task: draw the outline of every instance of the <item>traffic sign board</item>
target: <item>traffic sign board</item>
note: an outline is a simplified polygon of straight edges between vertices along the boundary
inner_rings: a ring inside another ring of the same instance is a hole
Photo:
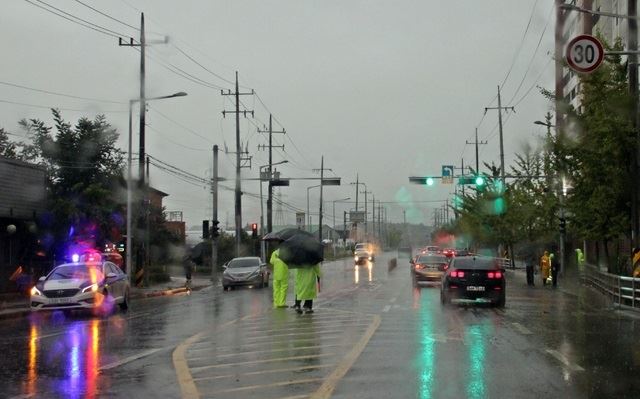
[[[442,183],[445,184],[452,184],[453,182],[454,170],[454,166],[450,165],[443,165],[442,168]]]
[[[566,61],[571,68],[577,72],[584,73],[590,73],[599,67],[604,58],[604,48],[598,39],[590,35],[583,34],[575,37],[568,43],[566,50]]]

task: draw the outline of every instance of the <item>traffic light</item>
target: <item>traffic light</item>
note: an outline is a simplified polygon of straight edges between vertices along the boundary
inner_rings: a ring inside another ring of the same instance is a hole
[[[213,220],[212,223],[211,234],[212,238],[216,238],[219,237],[220,233],[220,229],[218,226],[220,222],[217,220]]]
[[[478,176],[475,176],[474,182],[476,186],[481,187],[479,186],[484,186],[485,182],[485,178],[481,175],[476,175]]]
[[[209,224],[209,220],[203,220],[202,223],[202,238],[204,239],[208,239],[210,235]]]
[[[564,217],[560,217],[559,220],[559,227],[560,233],[564,234],[566,231],[566,220]]]
[[[256,223],[252,223],[251,227],[252,231],[252,238],[255,239],[258,237],[258,224]]]
[[[433,186],[436,180],[432,177],[409,177],[410,184],[411,183],[418,184],[422,185]]]

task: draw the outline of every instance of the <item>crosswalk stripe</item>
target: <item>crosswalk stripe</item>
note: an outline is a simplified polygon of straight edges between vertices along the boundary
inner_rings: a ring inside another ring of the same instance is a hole
[[[265,374],[271,374],[280,372],[299,371],[303,371],[334,367],[334,364],[326,364],[320,365],[298,367],[290,368],[274,369],[270,369],[251,372],[230,374],[223,375],[202,377],[198,378],[194,378],[194,381],[201,381],[222,379],[231,378],[235,378],[241,376],[251,376]]]
[[[317,343],[318,340],[315,338],[307,338],[303,339],[289,339],[272,341],[260,342],[256,342],[248,344],[244,343],[240,345],[244,348],[267,345],[272,345],[284,343],[289,343],[312,342]],[[189,353],[202,351],[215,349],[217,351],[224,351],[237,350],[238,346],[232,346],[220,347],[216,346],[214,342],[208,342],[209,346],[204,348],[189,349]],[[341,338],[341,334],[335,334],[322,335],[322,342],[330,342]]]
[[[291,351],[298,351],[324,348],[341,346],[337,344],[331,344],[329,345],[312,346],[298,347],[289,347],[276,349],[262,350],[256,351],[240,352],[227,354],[215,355],[214,357],[218,359],[231,357],[235,357],[265,353],[271,353]],[[206,359],[211,359],[211,356],[204,357],[189,357],[188,360],[190,361],[194,361]]]
[[[192,372],[198,372],[210,369],[236,366],[245,365],[258,364],[283,361],[294,360],[310,359],[333,356],[336,354],[334,353],[327,353],[325,354],[305,355],[299,356],[295,356],[280,358],[265,359],[259,360],[241,362],[231,363],[221,363],[213,365],[194,367],[190,368]]]
[[[213,396],[217,394],[237,392],[252,390],[263,389],[267,388],[284,386],[305,384],[319,382],[323,380],[322,378],[311,378],[307,379],[293,380],[279,382],[268,384],[257,385],[226,389],[212,392],[209,393]]]

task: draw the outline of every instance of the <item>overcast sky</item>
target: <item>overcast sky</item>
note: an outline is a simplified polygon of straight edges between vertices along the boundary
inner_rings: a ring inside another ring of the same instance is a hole
[[[499,163],[498,112],[490,110],[483,119],[484,107],[496,105],[497,86],[504,82],[502,103],[516,108],[516,114],[505,115],[504,143],[507,166],[528,141],[534,145],[545,128],[532,124],[552,108],[535,85],[553,89],[553,0],[450,0],[446,1],[320,0],[144,0],[78,1],[72,0],[4,0],[0,17],[2,56],[0,70],[0,126],[18,135],[17,121],[22,118],[38,118],[52,122],[47,106],[60,107],[68,121],[103,113],[121,133],[121,148],[126,149],[128,100],[139,95],[139,53],[132,47],[118,47],[118,39],[73,23],[33,5],[53,5],[60,10],[113,31],[115,36],[139,38],[139,32],[84,6],[90,6],[128,25],[139,26],[141,10],[145,13],[148,40],[170,36],[169,44],[155,44],[148,49],[147,94],[150,98],[185,90],[189,96],[149,104],[146,151],[157,159],[204,178],[211,177],[212,144],[235,148],[235,119],[222,117],[221,110],[235,107],[231,99],[221,96],[218,86],[229,90],[236,70],[244,91],[255,90],[261,98],[242,96],[245,108],[255,110],[255,119],[241,121],[241,135],[253,158],[253,168],[243,170],[243,177],[258,177],[258,166],[268,163],[267,151],[258,151],[258,145],[267,143],[266,136],[255,131],[268,122],[269,110],[277,120],[273,128],[285,128],[288,136],[276,135],[274,141],[286,149],[274,151],[274,162],[287,159],[290,163],[276,167],[284,177],[313,177],[323,154],[326,166],[342,179],[342,187],[325,187],[328,215],[332,214],[331,200],[355,196],[356,173],[378,200],[405,204],[387,204],[391,220],[400,221],[405,208],[410,222],[433,223],[433,208],[452,195],[455,187],[439,184],[430,188],[408,185],[409,175],[439,175],[443,164],[475,164],[475,148],[464,141],[473,141],[476,126],[480,139],[489,141],[480,148],[480,160]],[[152,166],[151,185],[169,194],[165,200],[166,210],[182,210],[190,226],[212,217],[209,187],[190,184]],[[291,206],[305,211],[308,181],[296,181],[282,191],[282,200]],[[233,192],[220,190],[219,220],[233,225]],[[260,202],[246,194],[243,198],[243,222],[259,222]],[[220,175],[233,179],[235,156],[220,154]],[[5,83],[112,102],[82,100],[36,92],[9,86]],[[249,193],[259,194],[258,182],[245,181],[242,188]],[[200,80],[197,84],[167,69],[176,67]],[[285,222],[295,223],[294,210],[284,207]],[[311,189],[311,207],[317,209],[319,192]],[[337,215],[355,205],[336,203]],[[202,65],[189,60],[182,51]]]

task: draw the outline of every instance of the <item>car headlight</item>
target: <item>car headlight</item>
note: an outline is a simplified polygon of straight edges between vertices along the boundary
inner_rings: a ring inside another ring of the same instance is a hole
[[[371,255],[370,257],[369,255],[368,260],[371,261],[372,259]]]
[[[35,286],[33,286],[30,292],[32,296],[42,296],[42,294],[40,290]]]
[[[356,261],[360,258],[356,255],[355,257],[354,257],[355,262]]]
[[[97,292],[99,287],[97,283],[95,283],[88,286],[83,289],[82,288],[82,293],[85,293],[90,291],[93,292]]]

